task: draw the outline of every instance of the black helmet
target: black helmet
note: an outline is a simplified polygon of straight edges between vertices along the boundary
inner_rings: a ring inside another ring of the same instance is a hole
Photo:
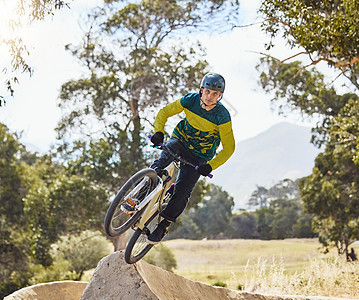
[[[205,88],[221,92],[223,93],[225,89],[225,82],[224,78],[220,74],[214,73],[207,73],[203,78],[201,82],[200,88]]]

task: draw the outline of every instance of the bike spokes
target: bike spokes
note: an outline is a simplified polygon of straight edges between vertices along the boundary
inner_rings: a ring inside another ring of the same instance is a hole
[[[141,211],[136,211],[135,206],[140,203],[150,194],[157,182],[157,173],[152,169],[144,169],[137,173],[127,181],[114,198],[105,216],[104,229],[107,234],[112,237],[120,235],[132,226],[137,221],[141,214]]]
[[[144,228],[134,245],[131,254],[132,257],[136,259],[136,257],[141,256],[140,258],[145,254],[148,252],[147,248],[151,248],[153,246],[147,243],[147,236],[155,229],[158,223],[158,219],[156,217],[149,225]],[[143,255],[141,253],[145,252]]]

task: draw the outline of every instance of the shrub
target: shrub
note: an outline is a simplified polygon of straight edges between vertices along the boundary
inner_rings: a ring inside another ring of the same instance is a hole
[[[227,284],[220,281],[217,282],[211,285],[213,286],[224,287],[224,288],[227,287]]]
[[[173,269],[177,268],[177,262],[173,253],[168,247],[162,244],[152,248],[150,252],[144,257],[144,260],[149,263],[162,268],[163,269],[168,271],[173,272]]]

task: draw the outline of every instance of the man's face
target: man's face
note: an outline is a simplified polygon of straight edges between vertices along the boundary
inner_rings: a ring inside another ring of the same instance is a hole
[[[212,108],[217,104],[217,100],[221,97],[222,93],[218,91],[211,90],[206,88],[202,88],[201,91],[202,95],[201,99],[204,103]]]

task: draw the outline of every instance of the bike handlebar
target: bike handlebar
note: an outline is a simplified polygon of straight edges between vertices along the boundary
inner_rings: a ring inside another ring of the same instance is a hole
[[[152,145],[152,147],[160,149],[166,151],[178,161],[183,162],[181,163],[189,165],[193,167],[198,171],[199,166],[197,165],[195,165],[187,161],[175,153],[174,153],[163,143],[159,144],[161,145],[155,146],[157,145]],[[213,176],[212,174],[208,174],[207,177],[212,178],[213,178]],[[149,138],[153,137],[151,136],[153,135],[149,135]]]

